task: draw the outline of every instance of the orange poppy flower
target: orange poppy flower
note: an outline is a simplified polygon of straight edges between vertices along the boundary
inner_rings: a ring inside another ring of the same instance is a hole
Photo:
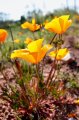
[[[0,29],[0,41],[1,43],[5,41],[8,35],[7,31],[4,29]]]
[[[37,24],[36,25],[36,21],[33,17],[32,22],[33,23],[26,22],[21,25],[22,28],[24,29],[28,29],[33,32],[39,29],[40,29],[41,26]]]
[[[32,39],[30,38],[25,38],[27,39],[23,42],[26,44],[28,44],[32,42]]]
[[[46,45],[42,46],[43,39],[39,39],[37,40],[32,42],[28,44],[26,49],[15,50],[11,55],[11,58],[20,58],[26,60],[28,62],[36,64],[42,60],[46,54],[47,52],[51,47],[51,45]]]
[[[53,59],[59,60],[68,61],[71,57],[69,50],[67,48],[63,48],[61,49],[52,51],[47,55],[49,56]]]
[[[50,22],[45,25],[45,29],[50,30],[48,31],[54,32],[58,34],[61,34],[65,32],[70,26],[72,22],[72,20],[67,20],[69,19],[69,15],[63,15],[63,16],[56,18],[55,18]]]

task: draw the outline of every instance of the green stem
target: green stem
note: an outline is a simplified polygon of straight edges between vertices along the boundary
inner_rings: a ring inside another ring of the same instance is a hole
[[[59,40],[62,40],[62,34],[59,34]]]
[[[54,78],[53,83],[57,78],[57,77],[59,74],[60,69],[58,67],[58,60],[57,63],[57,67],[56,72],[57,70],[57,76]],[[60,62],[60,64],[61,64],[61,63]]]
[[[53,41],[57,35],[58,34],[55,34],[49,44],[52,44]]]
[[[56,66],[58,63],[57,59],[56,61],[56,56],[55,58],[55,62],[54,72],[52,76],[51,77],[51,82],[50,80],[49,85],[51,83],[53,78],[54,78],[56,71]],[[59,40],[62,40],[62,34],[59,34]],[[56,55],[57,57],[57,54]],[[57,64],[56,63],[57,62]]]
[[[48,87],[51,81],[51,74],[52,76],[52,78],[55,74],[55,71],[54,72],[54,74],[52,75],[53,70],[54,70],[56,70],[55,67],[56,69],[56,58],[58,53],[57,52],[52,66],[52,67],[50,71],[47,79],[46,82],[47,87]],[[56,52],[58,49],[59,48],[56,48]]]
[[[47,87],[51,81],[50,80],[51,76],[55,66],[55,59],[53,63],[53,64],[48,76],[46,82]]]
[[[58,64],[54,63],[56,64],[55,66],[53,75],[51,77],[51,82],[54,77],[56,72],[56,66]]]
[[[20,76],[21,79],[23,76],[22,70],[20,65],[20,61],[17,59],[15,59],[15,64],[17,69]]]
[[[9,26],[10,31],[12,40],[14,44],[14,39],[11,27]]]
[[[9,26],[10,31],[12,40],[13,46],[13,50],[14,48],[14,38],[11,27]]]
[[[56,65],[57,65],[55,60],[55,63],[53,75],[52,75],[48,84],[48,87],[52,82],[53,77],[54,78],[56,71]]]
[[[0,43],[0,47],[1,57],[2,62],[4,57],[3,52],[2,43]]]

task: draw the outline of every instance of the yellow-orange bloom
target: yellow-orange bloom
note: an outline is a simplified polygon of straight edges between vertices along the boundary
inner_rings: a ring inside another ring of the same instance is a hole
[[[78,100],[74,100],[74,103],[79,105],[79,98]]]
[[[19,39],[15,39],[14,42],[15,43],[19,43],[21,41]]]
[[[32,22],[32,23],[27,22],[27,21],[20,26],[24,29],[28,29],[33,32],[39,29],[40,29],[41,26],[37,24],[36,25],[36,21],[33,17]]]
[[[22,32],[18,32],[18,35],[22,35],[24,33]]]
[[[8,35],[7,31],[4,29],[0,29],[0,41],[1,43],[5,41]]]
[[[62,60],[66,61],[70,59],[71,57],[69,50],[66,48],[62,48],[64,49],[55,50],[49,53],[48,55],[52,58],[58,60]]]
[[[27,48],[25,49],[16,50],[11,54],[11,58],[21,58],[27,61],[28,62],[36,64],[42,60],[46,54],[47,52],[51,47],[51,45],[46,45],[42,46],[43,39],[39,39],[39,40],[34,41],[28,44]]]
[[[28,44],[32,42],[32,39],[30,38],[25,38],[27,39],[23,42],[26,44]]]
[[[69,15],[63,15],[63,16],[56,18],[55,18],[50,22],[45,25],[45,29],[50,30],[48,31],[54,32],[58,34],[61,34],[65,32],[70,26],[72,22],[72,20],[67,20],[69,19]]]

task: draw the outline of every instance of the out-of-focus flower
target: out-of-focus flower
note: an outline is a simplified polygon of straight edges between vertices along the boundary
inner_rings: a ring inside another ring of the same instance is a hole
[[[19,43],[21,41],[19,39],[15,39],[14,42],[15,43]]]
[[[5,41],[8,35],[7,31],[4,29],[0,29],[0,41],[1,43]]]
[[[50,45],[46,45],[42,46],[43,39],[39,39],[37,40],[32,42],[28,44],[26,49],[15,50],[11,55],[11,58],[21,58],[27,61],[28,62],[36,64],[42,60],[46,54],[49,49],[50,49]]]
[[[72,20],[67,20],[69,19],[69,15],[63,15],[63,16],[56,18],[55,18],[50,22],[45,25],[45,29],[50,30],[48,31],[54,32],[58,34],[61,34],[65,32],[70,26],[72,22]]]
[[[71,57],[69,50],[67,48],[63,48],[63,49],[56,50],[49,53],[48,55],[53,59],[59,60],[68,61]]]
[[[33,40],[30,38],[25,38],[27,39],[23,42],[26,44],[28,44],[32,42]]]
[[[79,98],[78,100],[74,100],[74,103],[79,105]]]
[[[32,23],[27,22],[27,21],[20,26],[24,29],[28,29],[33,32],[39,29],[40,29],[41,26],[37,24],[36,25],[36,21],[33,17],[32,22]]]
[[[18,35],[22,35],[24,33],[22,32],[18,32]]]

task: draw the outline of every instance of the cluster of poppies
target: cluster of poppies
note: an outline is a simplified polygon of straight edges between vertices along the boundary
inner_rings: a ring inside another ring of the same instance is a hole
[[[54,50],[53,49],[52,51],[53,47],[51,44],[47,44],[43,45],[44,38],[43,40],[43,38],[36,40],[32,41],[32,40],[28,38],[28,40],[26,40],[26,43],[28,43],[27,48],[24,49],[14,50],[11,55],[11,59],[16,58],[20,58],[26,60],[26,61],[31,63],[38,64],[44,57],[46,55],[50,56],[53,59],[61,60],[65,60],[69,59],[70,55],[70,53],[68,49],[66,48],[62,48]],[[51,32],[53,32],[60,35],[64,33],[70,26],[72,22],[72,20],[69,20],[69,15],[64,15],[53,19],[52,21],[48,22],[46,22],[45,26],[43,27],[47,30]],[[28,29],[33,32],[34,32],[40,29],[41,27],[41,25],[36,24],[36,20],[34,19],[32,19],[32,23],[27,22],[27,21],[20,26],[24,29]],[[5,41],[3,40],[5,40],[7,36],[7,32],[5,30],[1,29],[0,32],[0,41],[3,42]]]
[[[43,45],[43,39],[39,39],[34,41],[32,41],[29,39],[28,40],[29,45],[28,43],[27,48],[18,50],[16,50],[11,54],[11,58],[21,58],[31,63],[37,64],[38,63],[43,59],[45,55],[47,55],[54,59],[61,60],[66,60],[70,58],[70,54],[68,49],[66,48],[64,48],[52,51],[48,53],[48,51],[52,49],[53,47],[53,46],[49,44]],[[55,18],[51,21],[46,23],[44,27],[46,29],[51,32],[57,33],[58,34],[62,34],[68,29],[72,22],[71,20],[67,20],[69,19],[69,15],[63,15],[63,16],[56,18]],[[36,24],[36,23],[35,19],[32,19],[32,23],[27,22],[27,21],[20,26],[24,29],[28,29],[33,32],[41,28],[41,25]]]

